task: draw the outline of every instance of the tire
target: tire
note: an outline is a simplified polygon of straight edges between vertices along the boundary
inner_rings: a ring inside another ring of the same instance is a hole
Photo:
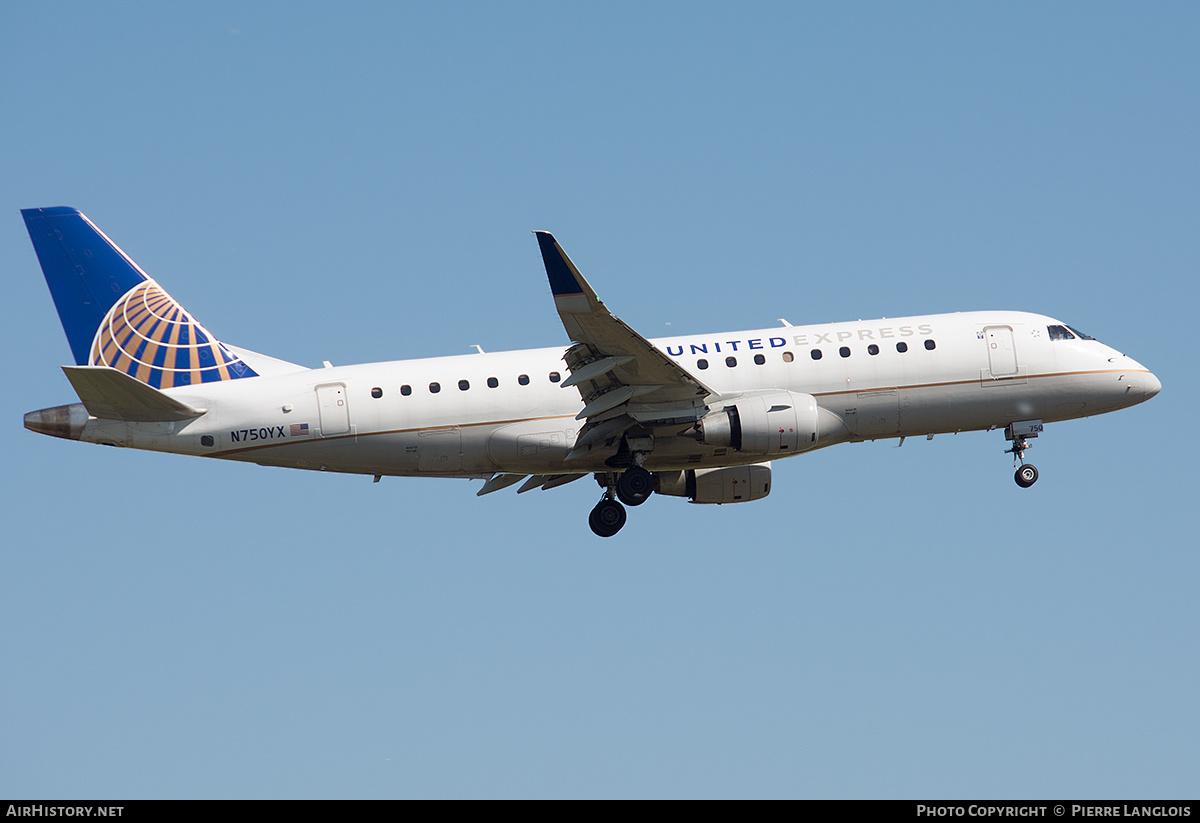
[[[628,506],[638,506],[645,502],[653,492],[654,480],[653,474],[641,467],[634,466],[626,469],[618,479],[616,486],[617,497]]]
[[[1025,464],[1018,468],[1015,473],[1015,481],[1017,485],[1023,488],[1031,487],[1038,480],[1038,470],[1031,464]]]
[[[603,500],[594,507],[589,516],[589,526],[596,535],[602,537],[610,537],[616,534],[626,523],[627,513],[620,503],[612,500]]]

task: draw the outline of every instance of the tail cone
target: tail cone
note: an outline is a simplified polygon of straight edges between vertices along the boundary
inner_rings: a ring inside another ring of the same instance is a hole
[[[24,424],[27,429],[39,433],[67,439],[79,440],[89,416],[81,402],[29,412],[24,415]]]

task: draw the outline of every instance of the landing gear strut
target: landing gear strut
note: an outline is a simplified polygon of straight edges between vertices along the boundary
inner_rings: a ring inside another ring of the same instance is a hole
[[[1004,452],[1013,454],[1015,471],[1014,479],[1018,486],[1025,488],[1031,487],[1038,479],[1038,469],[1031,464],[1024,464],[1024,453],[1030,446],[1028,439],[1037,437],[1043,430],[1043,425],[1040,420],[1016,421],[1005,428],[1005,438],[1013,443],[1012,448]]]

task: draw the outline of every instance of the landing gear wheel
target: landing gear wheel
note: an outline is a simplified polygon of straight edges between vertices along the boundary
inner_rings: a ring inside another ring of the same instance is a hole
[[[623,472],[617,481],[616,488],[617,497],[628,506],[638,506],[645,502],[653,492],[654,480],[652,473],[639,466],[632,466]]]
[[[1015,481],[1017,485],[1023,488],[1031,487],[1038,480],[1038,470],[1031,464],[1026,464],[1019,467],[1015,473]]]
[[[600,501],[589,514],[589,526],[596,535],[602,537],[609,537],[614,535],[626,524],[627,514],[623,506],[616,501],[607,498]]]

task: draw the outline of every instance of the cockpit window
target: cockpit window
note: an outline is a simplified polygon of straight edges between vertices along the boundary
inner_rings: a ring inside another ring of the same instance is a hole
[[[1077,329],[1069,326],[1067,327],[1074,335],[1083,340],[1095,340],[1095,338],[1082,332]]]
[[[1050,340],[1060,340],[1075,339],[1075,335],[1070,332],[1067,327],[1060,325],[1050,325],[1048,329]]]

